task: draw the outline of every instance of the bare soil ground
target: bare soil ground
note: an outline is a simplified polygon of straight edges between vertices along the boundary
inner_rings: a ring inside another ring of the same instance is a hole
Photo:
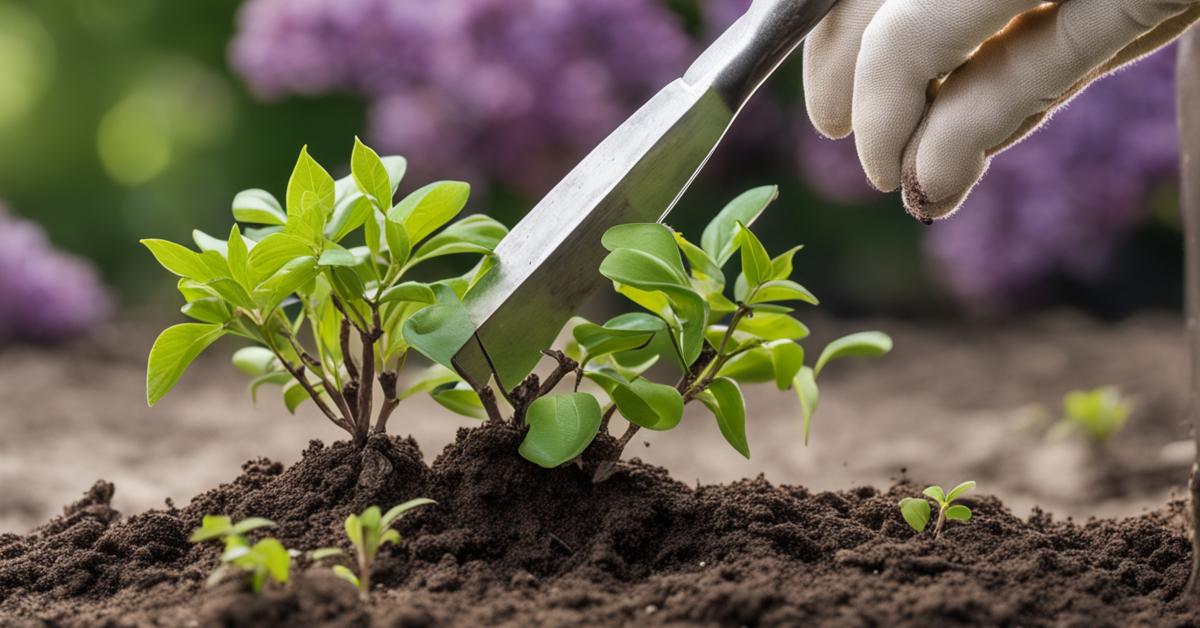
[[[744,460],[725,443],[704,409],[691,409],[683,424],[671,433],[640,433],[627,454],[669,469],[673,477],[685,482],[722,483],[762,474],[774,483],[803,485],[812,490],[839,490],[858,485],[887,486],[905,476],[921,482],[952,484],[971,478],[1021,516],[1037,505],[1060,516],[1125,516],[1163,505],[1173,487],[1183,486],[1189,454],[1185,416],[1185,362],[1179,318],[1152,314],[1116,324],[1098,323],[1067,312],[1001,326],[950,324],[943,326],[895,321],[809,321],[815,332],[810,348],[841,332],[867,328],[885,329],[897,340],[894,353],[880,360],[840,363],[823,374],[821,405],[808,448],[801,444],[798,410],[794,396],[767,385],[747,389],[752,460]],[[296,461],[310,439],[337,440],[342,435],[308,405],[292,417],[269,392],[252,408],[244,378],[227,363],[232,345],[217,346],[187,373],[177,389],[154,409],[144,404],[144,358],[158,326],[132,315],[92,340],[61,348],[15,347],[0,354],[0,532],[24,532],[55,514],[101,477],[117,485],[113,506],[126,514],[162,506],[167,498],[179,503],[237,475],[242,462],[262,456],[286,463]],[[1015,428],[1028,405],[1040,402],[1056,413],[1061,395],[1071,389],[1115,384],[1138,401],[1128,427],[1101,456],[1079,441],[1052,443]],[[457,429],[472,422],[449,414],[426,398],[413,398],[391,420],[392,432],[413,436],[430,459],[451,442]]]

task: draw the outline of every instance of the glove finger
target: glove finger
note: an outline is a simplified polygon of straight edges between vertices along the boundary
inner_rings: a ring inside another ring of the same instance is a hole
[[[852,103],[852,124],[860,159],[869,180],[879,189],[889,191],[900,186],[902,156],[906,145],[923,117],[930,82],[946,75],[964,62],[987,39],[1002,29],[1016,16],[1041,4],[1041,0],[890,0],[883,5],[869,24],[862,38],[863,45],[856,62]]]
[[[851,113],[855,66],[861,45],[863,34],[871,20],[885,0],[841,0],[806,38],[803,51],[803,83],[806,108],[813,126],[819,133],[831,138],[844,138],[852,132]]]
[[[918,219],[927,220],[947,216],[959,207],[987,167],[989,157],[1027,135],[1052,111],[1105,71],[1116,69],[1113,61],[1129,50],[1153,51],[1146,40],[1157,34],[1155,27],[1184,12],[1193,2],[1129,0],[1070,0],[1060,5],[1043,7],[1020,16],[1002,35],[991,39],[964,65],[943,82],[919,129],[910,142],[904,158],[904,197],[906,208]]]

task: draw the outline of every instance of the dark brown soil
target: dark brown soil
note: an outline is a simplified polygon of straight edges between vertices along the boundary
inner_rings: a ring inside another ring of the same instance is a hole
[[[883,494],[872,487],[814,494],[801,487],[775,486],[761,478],[716,486],[687,486],[659,468],[632,462],[598,486],[578,467],[544,471],[515,456],[518,435],[506,427],[465,430],[430,467],[425,465],[414,441],[376,437],[362,452],[345,443],[312,445],[290,469],[263,459],[248,463],[239,479],[196,497],[189,505],[123,517],[109,506],[114,486],[101,481],[60,516],[25,536],[0,535],[0,625],[336,626],[697,624],[704,625],[1195,625],[1200,616],[1182,597],[1191,556],[1176,507],[1129,519],[1091,521],[1082,525],[1037,513],[1027,522],[1016,518],[995,498],[977,495],[966,500],[976,513],[971,523],[950,525],[941,540],[913,533],[899,517],[896,500],[918,492],[915,483],[899,483]],[[367,604],[324,568],[298,565],[291,585],[254,597],[233,581],[206,590],[203,582],[216,563],[216,546],[188,544],[187,535],[205,513],[268,517],[280,525],[272,532],[289,547],[306,550],[343,542],[341,519],[370,504],[386,506],[417,496],[434,497],[440,504],[415,511],[402,522],[403,543],[382,550],[375,574],[378,587]]]

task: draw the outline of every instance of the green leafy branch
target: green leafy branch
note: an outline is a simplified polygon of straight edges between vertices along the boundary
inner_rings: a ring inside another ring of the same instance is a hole
[[[357,139],[350,160],[350,175],[337,181],[303,149],[289,180],[283,205],[266,190],[247,190],[234,197],[234,220],[252,227],[233,226],[226,241],[195,231],[198,251],[164,240],[142,240],[161,265],[179,277],[178,287],[186,302],[181,311],[196,322],[178,324],[162,332],[151,349],[147,371],[147,401],[153,406],[175,385],[190,364],[223,335],[239,336],[256,343],[235,353],[234,364],[253,378],[250,389],[254,399],[263,385],[280,386],[286,408],[292,412],[309,398],[326,417],[361,445],[371,432],[382,433],[401,399],[425,391],[449,409],[474,417],[483,416],[482,402],[452,372],[429,370],[406,390],[398,390],[399,373],[407,361],[411,337],[420,338],[440,305],[457,302],[495,264],[491,252],[508,230],[491,218],[476,214],[451,223],[468,202],[468,184],[443,180],[422,187],[392,204],[407,163],[399,156],[381,157]],[[480,261],[465,275],[432,282],[409,281],[406,277],[415,267],[438,257],[464,254],[478,256]],[[384,397],[375,411],[376,385]]]

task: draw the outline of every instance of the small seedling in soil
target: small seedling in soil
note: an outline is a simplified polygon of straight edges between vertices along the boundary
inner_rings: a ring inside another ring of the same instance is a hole
[[[381,157],[357,139],[350,158],[350,175],[337,181],[303,149],[286,188],[284,203],[263,189],[239,192],[232,204],[234,223],[226,240],[195,231],[196,250],[164,240],[148,239],[142,242],[166,269],[179,277],[178,288],[184,299],[183,313],[196,321],[172,326],[159,335],[150,352],[147,371],[147,401],[153,406],[175,385],[192,361],[219,338],[230,334],[256,343],[235,353],[234,364],[253,378],[249,391],[254,399],[263,385],[281,386],[283,400],[290,412],[309,398],[328,419],[363,445],[371,432],[384,433],[390,415],[404,398],[424,391],[451,410],[477,418],[484,416],[478,397],[453,372],[439,366],[425,372],[405,390],[397,390],[397,378],[408,357],[412,336],[420,337],[430,328],[465,324],[421,313],[434,304],[455,303],[494,265],[492,251],[508,229],[484,215],[472,215],[450,224],[468,202],[469,185],[459,181],[438,181],[420,188],[393,204],[393,198],[407,165],[400,156]],[[480,258],[467,274],[431,282],[408,280],[412,270],[433,259],[464,254]],[[377,381],[384,396],[375,414],[373,397]]]
[[[938,507],[938,515],[934,530],[935,538],[940,537],[946,519],[965,522],[970,520],[972,513],[968,506],[952,503],[959,497],[976,486],[976,482],[968,481],[960,484],[952,489],[948,494],[939,486],[935,485],[926,488],[922,493],[935,502]],[[929,501],[923,498],[914,498],[910,497],[900,500],[899,507],[902,515],[907,523],[919,533],[925,530],[931,517],[931,507]]]
[[[1082,432],[1092,443],[1103,444],[1124,427],[1132,410],[1132,404],[1114,387],[1103,387],[1088,391],[1072,391],[1063,398],[1063,417],[1050,429],[1049,438],[1064,438],[1070,434]]]
[[[230,517],[207,515],[203,518],[202,526],[194,531],[189,540],[194,543],[215,540],[223,541],[224,550],[220,558],[222,565],[211,574],[207,581],[208,586],[216,585],[235,570],[246,573],[252,590],[256,593],[260,592],[269,577],[281,585],[287,583],[292,559],[296,552],[287,549],[276,539],[267,537],[252,544],[244,535],[253,529],[276,526],[273,522],[262,518],[248,518],[233,524]]]
[[[643,309],[622,314],[600,325],[577,317],[569,323],[572,340],[563,350],[546,352],[558,365],[543,381],[533,374],[513,389],[501,392],[512,409],[511,422],[526,433],[518,451],[524,458],[549,469],[578,459],[599,434],[609,435],[609,420],[618,413],[631,424],[612,447],[607,447],[596,466],[595,480],[610,476],[625,446],[640,429],[671,430],[681,423],[685,405],[697,400],[711,412],[725,440],[743,456],[750,458],[742,385],[771,382],[781,390],[793,389],[798,396],[805,443],[818,402],[817,377],[830,362],[847,356],[880,356],[892,348],[890,337],[874,331],[852,334],[830,343],[809,366],[800,341],[810,334],[807,327],[791,315],[795,303],[817,305],[817,297],[791,277],[798,245],[772,258],[749,227],[777,197],[777,187],[769,186],[748,190],[728,204],[703,231],[699,246],[664,224],[626,224],[609,229],[601,238],[608,253],[598,271],[612,282],[615,291]],[[463,342],[459,337],[442,341],[432,336],[412,339],[413,346],[435,359],[439,349],[447,356]],[[645,374],[656,362],[676,371],[675,383],[652,382]],[[497,397],[485,388],[480,395],[492,420],[504,420]],[[727,274],[723,268],[738,256],[741,273]],[[574,383],[573,391],[555,394],[555,389],[563,380]],[[442,315],[447,321],[466,316],[448,309]],[[583,380],[593,383],[595,393],[579,389]]]
[[[335,574],[353,584],[364,598],[369,595],[371,584],[371,572],[375,558],[380,547],[388,542],[399,543],[401,536],[392,526],[407,512],[417,507],[437,503],[426,498],[417,498],[391,508],[387,513],[381,514],[381,509],[376,506],[368,507],[361,515],[351,514],[345,521],[345,529],[348,537],[356,552],[357,574],[345,565],[336,565],[331,568]],[[314,561],[342,555],[342,550],[337,548],[322,548],[312,552],[309,557]]]

